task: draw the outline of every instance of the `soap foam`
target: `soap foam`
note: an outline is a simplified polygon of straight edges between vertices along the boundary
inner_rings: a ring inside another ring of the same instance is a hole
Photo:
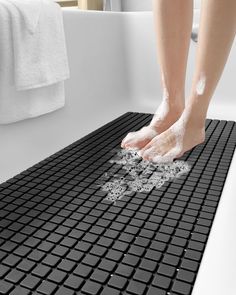
[[[206,77],[204,76],[202,76],[199,80],[196,86],[196,91],[197,95],[203,95],[205,89],[206,81]]]
[[[107,195],[105,199],[115,203],[117,200],[121,199],[124,195],[129,195],[133,192],[141,192],[148,193],[153,189],[157,189],[161,187],[164,183],[168,181],[179,177],[190,170],[190,167],[188,163],[183,161],[177,161],[170,163],[155,163],[144,160],[138,155],[137,151],[133,150],[116,150],[116,154],[109,162],[120,166],[122,173],[113,173],[110,171],[104,173],[99,181],[99,187],[101,187],[101,190],[107,192]]]
[[[163,72],[161,75],[161,79],[163,88],[163,98],[164,100],[168,100],[169,99],[169,95],[166,84]]]
[[[163,98],[161,103],[155,112],[155,113],[152,120],[151,125],[153,121],[154,125],[157,121],[162,121],[166,116],[169,111],[169,107],[168,102],[166,98]]]

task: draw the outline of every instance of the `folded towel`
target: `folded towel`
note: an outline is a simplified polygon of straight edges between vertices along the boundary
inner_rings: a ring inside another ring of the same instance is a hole
[[[14,58],[14,70],[15,86],[17,90],[23,90],[36,88],[50,85],[69,78],[69,70],[66,49],[63,22],[61,7],[52,0],[1,0],[0,3],[3,3],[8,10],[10,17],[11,15]]]
[[[24,20],[24,15],[19,13],[16,6],[5,0],[0,0],[0,124],[6,124],[29,118],[35,117],[41,115],[51,112],[63,107],[65,104],[64,81],[61,81],[47,86],[31,89],[27,89],[19,91],[16,89],[15,78],[15,61],[14,56],[15,50],[15,46],[13,46],[12,21],[13,17],[11,9],[12,8],[15,15],[19,18],[21,18],[20,25],[24,31],[28,31],[32,35],[32,27],[28,27],[28,23]],[[30,66],[32,66],[28,63],[28,71],[31,71]],[[47,57],[46,62],[49,62],[49,57]],[[49,25],[48,30],[50,31],[51,27]],[[37,32],[38,24],[35,28]],[[42,67],[40,64],[39,69]],[[25,0],[19,0],[23,2]],[[34,68],[35,70],[35,65],[33,64]],[[41,39],[39,41],[40,44]],[[40,58],[41,61],[42,56]]]
[[[42,0],[6,0],[9,2],[13,4],[18,10],[22,18],[22,19],[25,23],[27,29],[32,33],[34,33],[36,29],[38,24],[42,6]]]

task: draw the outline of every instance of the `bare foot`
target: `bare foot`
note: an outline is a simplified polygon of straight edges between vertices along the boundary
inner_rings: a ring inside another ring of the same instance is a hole
[[[171,162],[176,158],[180,157],[187,151],[191,149],[195,146],[205,141],[205,131],[204,124],[195,123],[193,119],[191,119],[191,115],[187,117],[183,111],[182,116],[168,129],[161,134],[154,137],[140,152],[140,154],[144,160],[147,160],[160,163]]]
[[[149,125],[144,127],[137,131],[128,133],[122,141],[121,146],[122,148],[131,149],[137,149],[139,150],[146,146],[152,139],[166,130],[179,119],[184,108],[184,103],[176,104],[170,104],[167,100],[163,99],[163,100],[159,107],[155,113]]]

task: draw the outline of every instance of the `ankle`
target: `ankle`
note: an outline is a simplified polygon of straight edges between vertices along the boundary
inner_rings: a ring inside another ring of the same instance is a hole
[[[183,107],[184,109],[185,103],[185,91],[182,89],[177,88],[179,87],[174,87],[174,86],[167,90],[164,90],[163,93],[163,99],[166,99],[168,101],[169,105],[172,105],[176,107]]]
[[[203,113],[198,110],[193,109],[189,108],[186,107],[183,112],[181,116],[183,120],[185,123],[186,128],[189,128],[200,131],[204,131],[205,133],[205,121],[206,117]]]
[[[185,104],[184,99],[174,99],[170,101],[169,100],[168,104],[170,112],[170,113],[174,113],[180,116],[183,112],[185,108]]]

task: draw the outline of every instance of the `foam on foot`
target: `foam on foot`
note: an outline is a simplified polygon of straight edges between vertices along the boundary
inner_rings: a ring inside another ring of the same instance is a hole
[[[167,130],[161,134],[153,138],[139,153],[143,158],[145,160],[152,161],[156,163],[164,163],[171,162],[175,159],[181,157],[184,153],[192,148],[197,145],[203,142],[205,138],[205,130],[197,128],[188,123],[188,120],[184,114],[180,119]]]
[[[149,126],[146,126],[135,132],[129,132],[125,138],[123,140],[121,144],[121,147],[128,148],[141,148],[147,144],[151,139],[155,137],[158,133],[153,127]]]
[[[137,131],[133,132],[129,132],[123,140],[122,139],[121,147],[126,149],[129,148],[141,149],[153,139],[154,137],[168,129],[179,117],[181,112],[179,107],[173,107],[173,109],[170,109],[167,93],[166,95],[165,93],[162,102],[156,111],[149,125],[144,127]],[[164,93],[167,91],[164,89]]]

